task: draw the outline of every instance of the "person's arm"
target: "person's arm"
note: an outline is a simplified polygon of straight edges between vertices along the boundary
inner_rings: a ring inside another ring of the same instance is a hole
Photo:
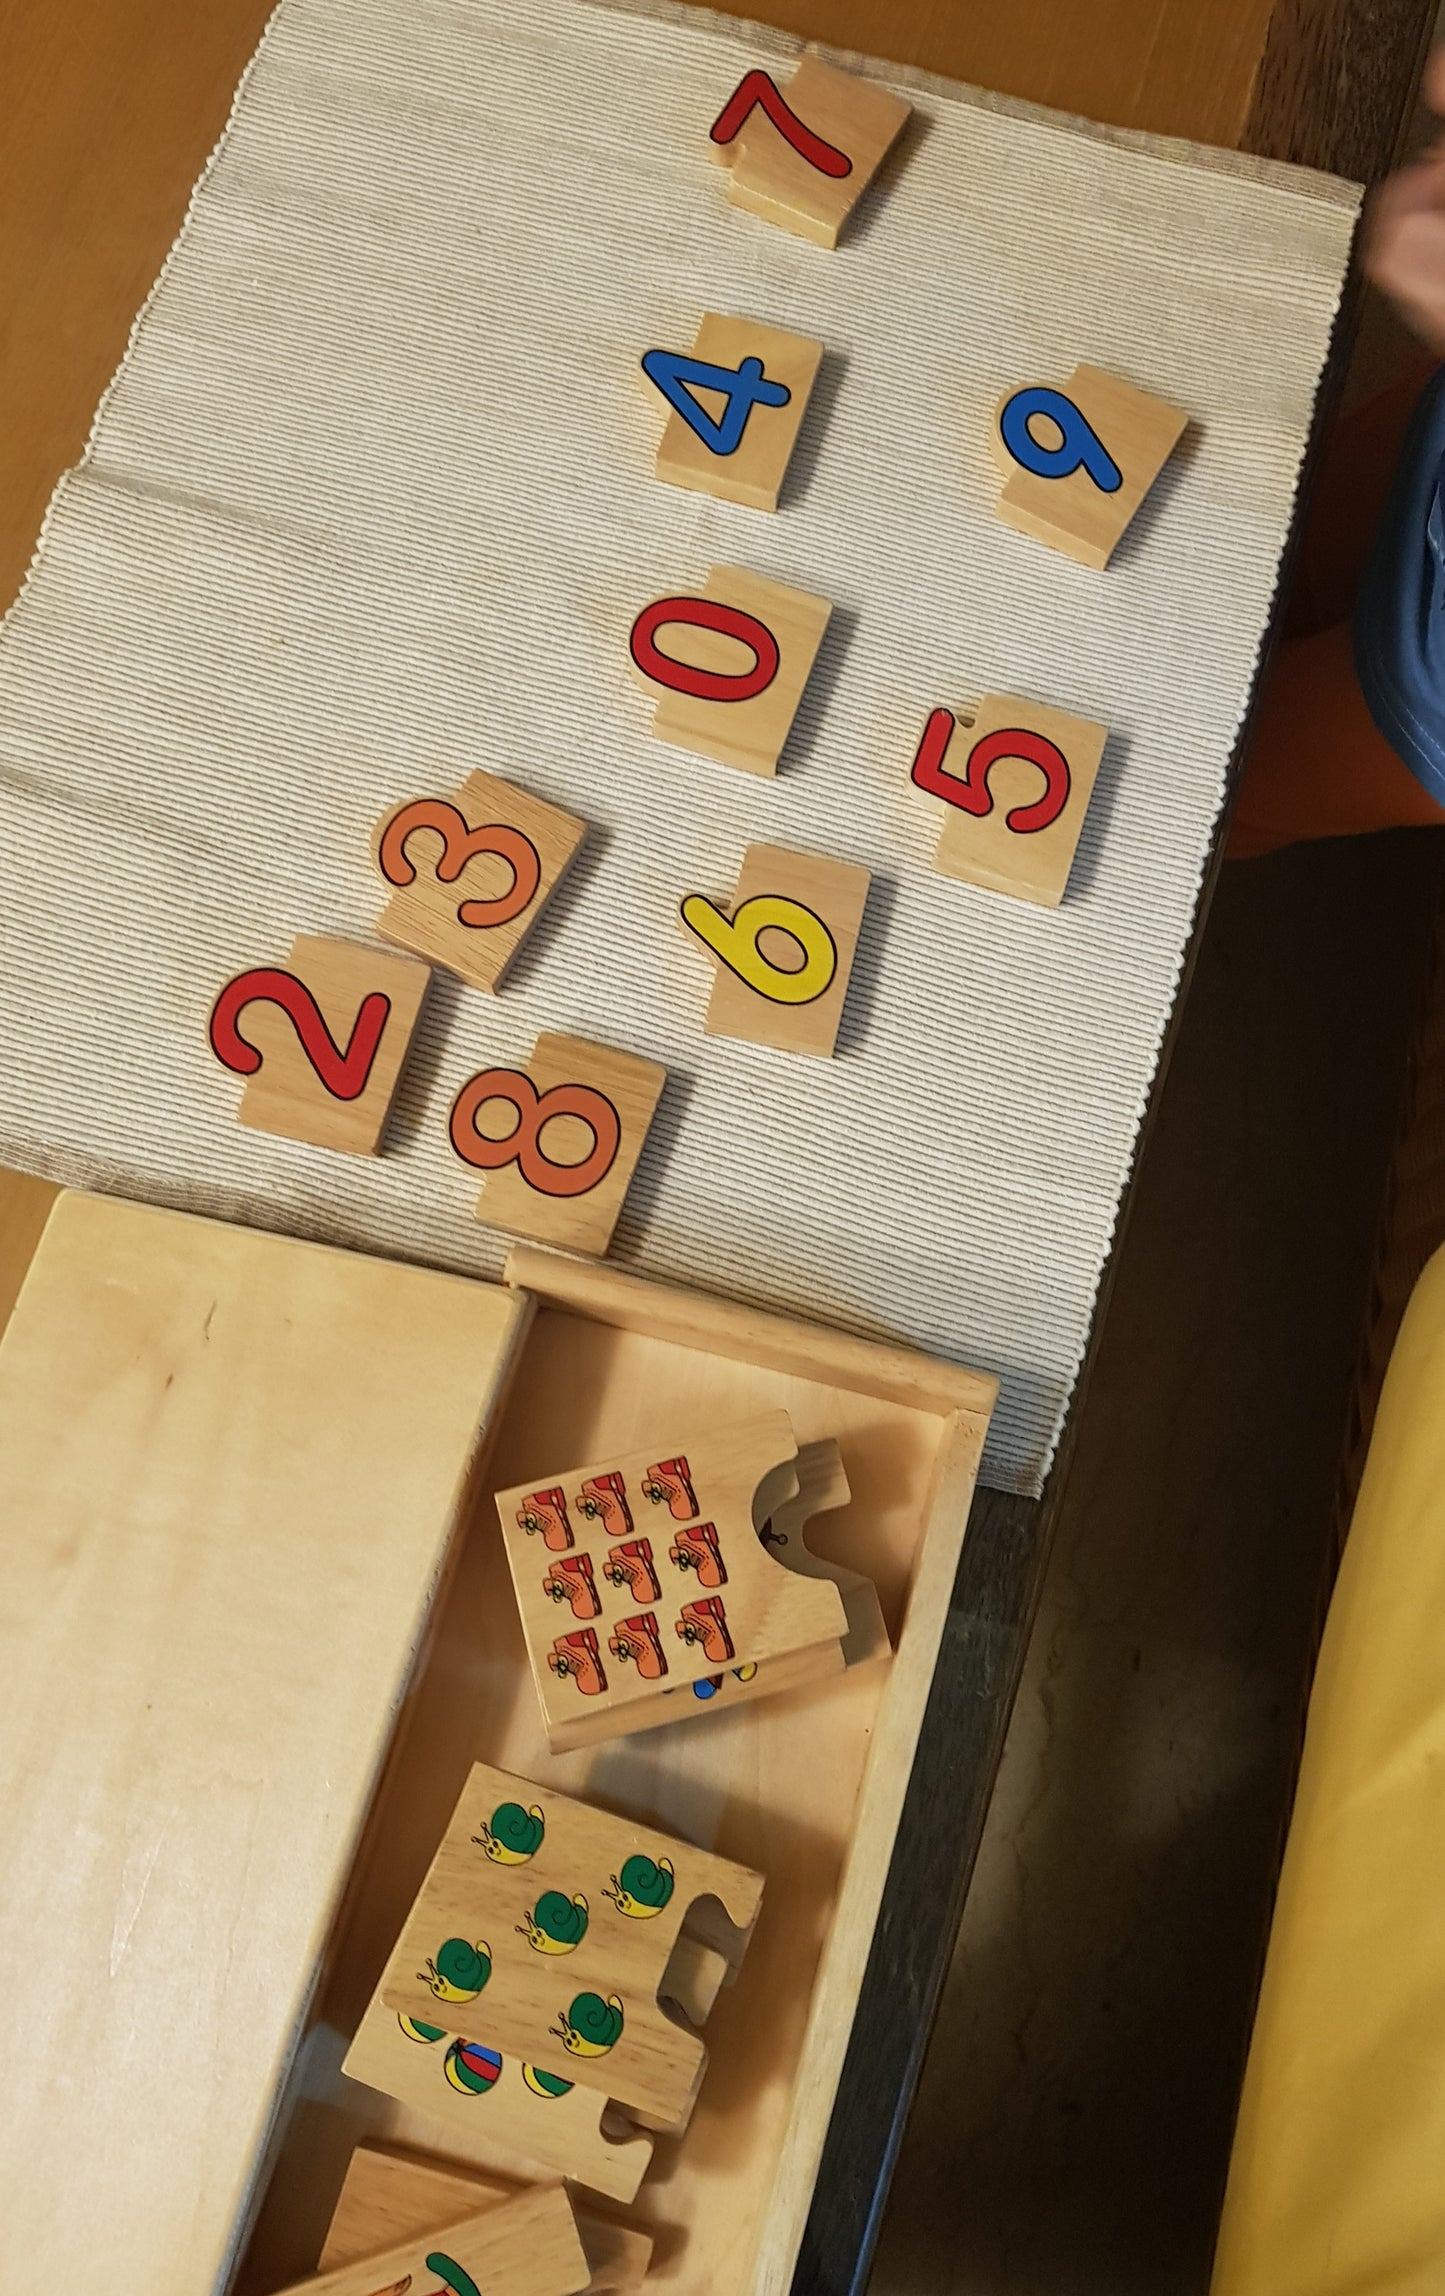
[[[1372,204],[1365,241],[1365,267],[1369,277],[1394,302],[1411,329],[1433,350],[1445,356],[1445,140],[1443,136],[1419,161],[1397,172],[1381,187]],[[1445,51],[1443,47],[1432,55],[1424,76],[1423,96],[1437,116],[1445,115]]]

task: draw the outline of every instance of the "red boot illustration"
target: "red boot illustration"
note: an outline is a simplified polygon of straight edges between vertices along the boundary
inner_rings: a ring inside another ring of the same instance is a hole
[[[547,1548],[556,1553],[573,1547],[574,1539],[567,1515],[565,1493],[560,1486],[530,1495],[517,1513],[516,1521],[529,1536],[540,1534]]]
[[[618,1545],[609,1551],[604,1567],[604,1575],[616,1587],[628,1587],[634,1600],[644,1603],[655,1602],[660,1599],[660,1584],[655,1567],[651,1542],[645,1538],[637,1538]]]
[[[582,1621],[600,1616],[602,1605],[595,1587],[591,1558],[585,1554],[573,1554],[562,1557],[551,1564],[542,1582],[543,1591],[555,1602],[570,1604],[574,1616]]]
[[[591,1521],[600,1522],[606,1535],[618,1540],[633,1531],[633,1522],[626,1496],[624,1479],[619,1473],[609,1472],[584,1482],[577,1504],[581,1513]]]
[[[619,1661],[636,1665],[639,1676],[645,1680],[658,1680],[669,1671],[653,1612],[646,1612],[618,1623],[609,1639],[608,1648]]]
[[[700,1643],[707,1658],[714,1666],[723,1665],[734,1657],[734,1645],[727,1628],[725,1609],[721,1599],[713,1595],[685,1605],[676,1623],[676,1632],[689,1646]]]
[[[728,1574],[721,1556],[717,1532],[713,1523],[703,1523],[681,1531],[669,1550],[670,1559],[681,1569],[695,1572],[700,1586],[711,1589],[719,1588],[727,1583]]]
[[[699,1512],[691,1479],[689,1463],[686,1457],[677,1457],[650,1467],[641,1489],[653,1505],[666,1505],[677,1522],[689,1522]]]
[[[573,1678],[583,1696],[597,1695],[607,1689],[607,1679],[601,1660],[596,1632],[589,1627],[566,1634],[555,1641],[547,1661],[549,1669],[560,1679]]]

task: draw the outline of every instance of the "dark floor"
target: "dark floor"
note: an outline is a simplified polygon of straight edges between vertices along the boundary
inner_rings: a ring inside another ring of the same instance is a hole
[[[951,1976],[897,2178],[872,2285],[880,2296],[1202,2296],[1210,2257],[1332,1533],[1332,1499],[1411,1022],[1445,865],[1445,832],[1313,847],[1224,871],[1135,1197],[1035,1636]]]

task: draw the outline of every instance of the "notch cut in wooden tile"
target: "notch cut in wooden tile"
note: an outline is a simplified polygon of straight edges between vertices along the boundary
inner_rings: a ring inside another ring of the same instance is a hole
[[[802,59],[784,91],[760,68],[746,73],[709,130],[714,152],[729,169],[728,194],[732,203],[820,246],[835,248],[846,221],[912,112],[909,103],[878,83],[836,70],[811,52]]]
[[[493,993],[570,864],[586,832],[586,823],[509,782],[478,770],[452,792],[412,799],[388,812],[373,836],[373,858],[392,895],[377,924],[382,936],[418,954],[484,992]]]
[[[437,2143],[487,2169],[499,2154],[511,2165],[560,2174],[592,2191],[622,2202],[632,2201],[651,2162],[652,2138],[639,2130],[601,2127],[608,2099],[597,2091],[539,2075],[534,2066],[448,2029],[457,2022],[457,2010],[438,2001],[427,2018],[403,2018],[383,2004],[379,1992],[367,2007],[342,2065],[347,2076],[424,2115],[437,2131]]]
[[[413,960],[322,937],[303,935],[294,940],[286,967],[259,966],[235,976],[220,992],[209,1019],[210,1047],[223,1065],[248,1079],[237,1114],[240,1124],[286,1138],[352,1154],[376,1155],[430,979],[430,968]]]
[[[1188,416],[1163,400],[1096,368],[1080,365],[1063,387],[1030,383],[1007,393],[996,409],[993,432],[994,454],[1006,475],[997,510],[1002,520],[1093,569],[1105,568],[1126,529],[1188,426]]]
[[[507,2201],[520,2189],[516,2183],[453,2162],[397,2151],[382,2145],[363,2143],[354,2149],[317,2268],[323,2273],[362,2261],[437,2227],[446,2227]],[[591,2272],[586,2296],[633,2290],[644,2282],[652,2250],[651,2237],[576,2207],[575,2220]]]
[[[582,2296],[592,2275],[569,2197],[561,2183],[523,2191],[452,2223],[413,2235],[376,2254],[293,2284],[280,2296],[408,2296],[408,2292],[441,2287],[455,2296]]]
[[[629,639],[632,663],[648,689],[659,697],[652,727],[656,739],[764,777],[774,776],[831,616],[829,602],[735,567],[713,568],[700,595],[675,594],[652,602],[636,619]]]
[[[836,1442],[826,1439],[800,1447],[796,1463],[796,1490],[777,1499],[757,1534],[777,1563],[806,1576],[831,1580],[842,1599],[848,1629],[840,1641],[742,1666],[730,1666],[692,1682],[691,1703],[683,1702],[683,1716],[725,1713],[757,1699],[814,1687],[849,1668],[890,1656],[892,1646],[874,1582],[866,1576],[815,1556],[805,1544],[806,1527],[813,1517],[847,1505],[852,1496]],[[548,1735],[552,1750],[560,1754],[582,1749],[612,1735],[619,1723],[629,1731],[658,1727],[679,1718],[670,1702],[653,1699],[636,1699],[611,1717],[585,1715]]]
[[[554,1748],[580,1724],[588,1741],[696,1712],[682,1692],[723,1670],[761,1669],[763,1662],[806,1651],[836,1651],[849,1624],[839,1590],[782,1565],[759,1537],[760,1526],[798,1493],[797,1448],[786,1412],[779,1411],[684,1442],[658,1441],[648,1452],[541,1476],[535,1483],[497,1494],[496,1501],[543,1719]]]
[[[1044,906],[1057,907],[1063,897],[1107,738],[1107,728],[1017,696],[985,695],[972,724],[963,729],[946,709],[931,713],[910,774],[915,785],[946,804],[933,866],[938,873]]]
[[[423,2021],[440,2014],[487,2025],[490,2042],[546,2074],[603,2094],[655,2128],[679,2128],[689,2116],[707,2060],[702,2039],[667,2016],[657,1999],[674,1946],[698,1899],[717,1898],[723,1913],[710,1917],[706,1941],[736,1968],[741,1962],[761,1903],[763,1877],[713,1854],[482,1764],[470,1776],[378,1990],[386,2008]]]
[[[708,313],[702,318],[690,356],[650,350],[643,358],[643,370],[671,406],[654,466],[659,481],[774,513],[821,362],[822,343],[753,320]]]
[[[860,866],[771,846],[747,847],[730,908],[723,909],[704,896],[690,893],[681,904],[682,920],[715,959],[717,967],[705,1023],[706,1034],[734,1038],[802,1055],[831,1058],[835,1046],[870,885],[870,873]]]
[[[489,1175],[477,1208],[478,1220],[507,1232],[598,1255],[606,1252],[666,1081],[666,1070],[656,1063],[578,1038],[547,1033],[538,1036],[525,1070],[492,1066],[464,1084],[451,1111],[450,1135],[454,1151],[465,1163]]]

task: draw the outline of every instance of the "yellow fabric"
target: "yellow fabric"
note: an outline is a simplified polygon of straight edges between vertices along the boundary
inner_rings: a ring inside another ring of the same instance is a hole
[[[1211,2296],[1440,2296],[1445,2289],[1445,1253],[1438,1253],[1419,1282],[1393,1355],[1313,1692],[1304,1759],[1237,2129]]]

